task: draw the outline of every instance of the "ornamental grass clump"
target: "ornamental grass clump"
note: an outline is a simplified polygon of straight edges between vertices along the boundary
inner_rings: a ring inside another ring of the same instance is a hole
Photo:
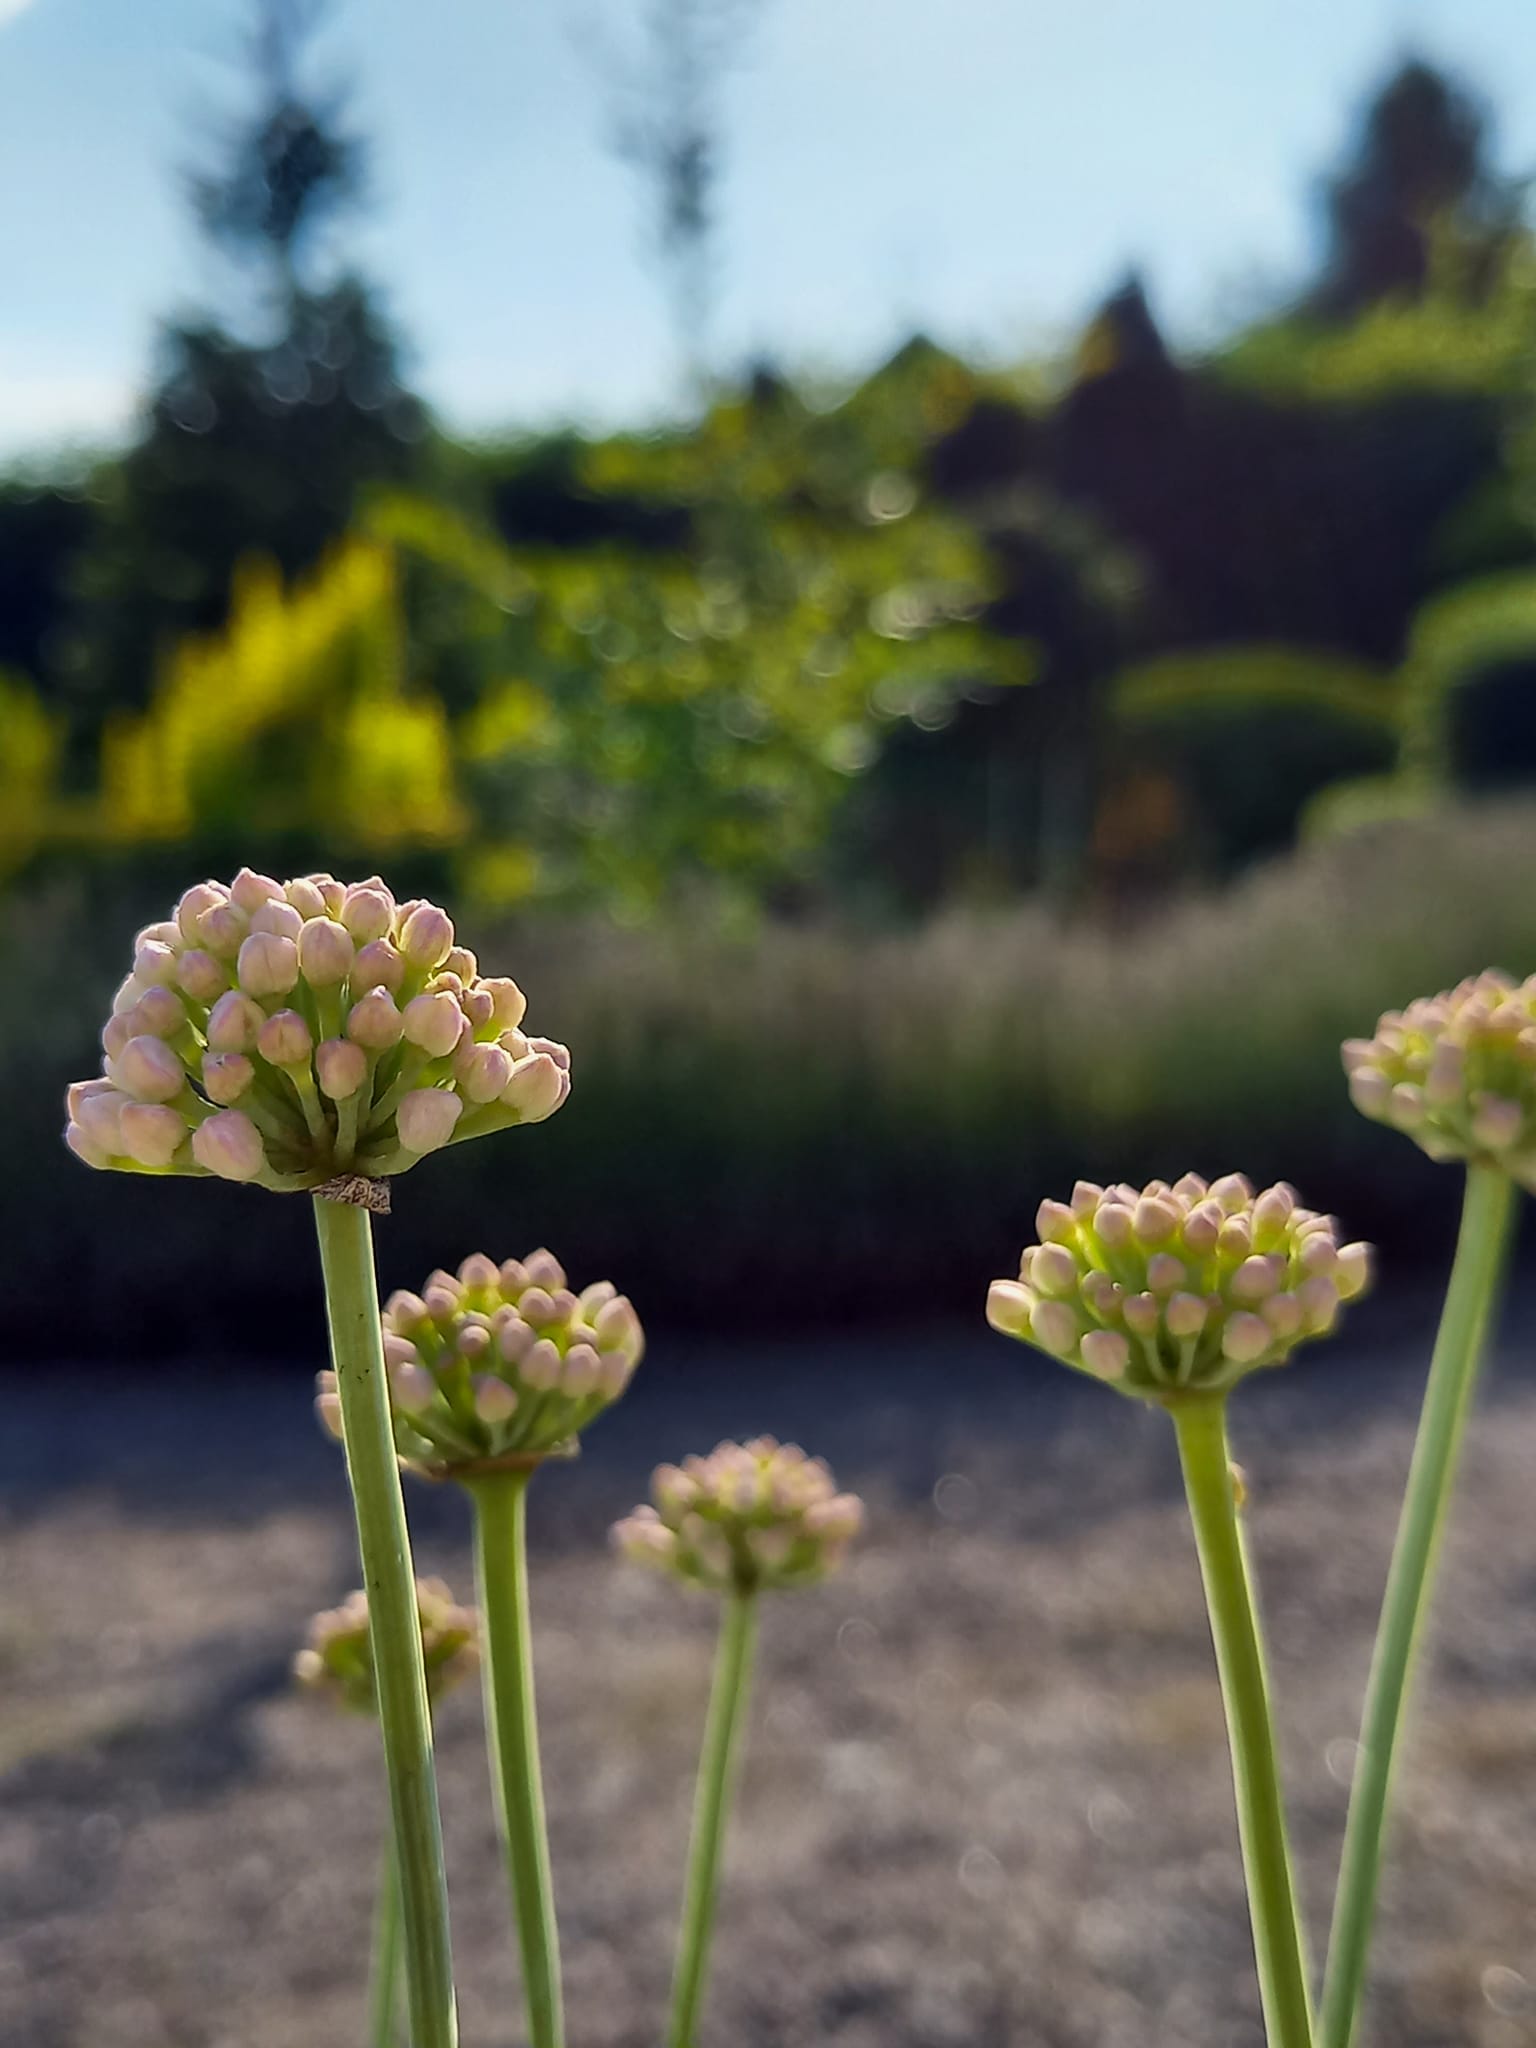
[[[427,1153],[519,1123],[539,1122],[560,1107],[570,1087],[566,1048],[522,1031],[526,999],[511,979],[480,976],[474,954],[458,943],[448,913],[422,899],[399,903],[377,876],[349,886],[324,873],[280,882],[246,868],[229,884],[202,882],[183,894],[172,918],[143,929],[103,1034],[103,1074],[69,1089],[67,1142],[90,1166],[136,1172],[211,1175],[283,1192],[316,1189],[342,1174],[377,1179],[400,1174]]]
[[[321,872],[282,882],[243,868],[229,885],[205,881],[184,892],[171,918],[143,929],[103,1033],[103,1073],[68,1089],[66,1143],[88,1165],[109,1170],[216,1178],[313,1195],[334,1371],[331,1402],[344,1444],[373,1633],[378,1715],[389,1787],[413,2048],[455,2048],[457,2033],[446,1889],[421,1634],[387,1382],[370,1232],[370,1211],[389,1208],[388,1183],[431,1151],[553,1114],[569,1093],[569,1056],[560,1044],[523,1033],[524,997],[512,980],[483,976],[442,908],[419,899],[401,903],[377,876],[349,885]]]
[[[1332,1220],[1304,1207],[1285,1183],[1258,1192],[1240,1173],[1213,1181],[1189,1173],[1175,1183],[1155,1181],[1140,1189],[1079,1182],[1070,1203],[1043,1202],[1037,1218],[1041,1241],[1024,1252],[1018,1279],[993,1282],[986,1307],[992,1326],[1129,1395],[1165,1409],[1174,1423],[1224,1700],[1260,1990],[1270,2048],[1312,2048],[1312,2010],[1257,1608],[1239,1521],[1238,1487],[1227,1446],[1226,1403],[1232,1388],[1255,1371],[1284,1363],[1302,1342],[1331,1332],[1342,1303],[1356,1297],[1369,1281],[1371,1254],[1364,1244],[1339,1245]]]
[[[695,1797],[667,2048],[696,2048],[716,1912],[721,1858],[733,1791],[755,1648],[758,1594],[815,1584],[837,1568],[864,1524],[863,1505],[855,1495],[839,1492],[827,1464],[766,1435],[744,1444],[723,1441],[711,1454],[655,1469],[649,1502],[615,1525],[612,1539],[623,1556],[722,1597],[722,1616]]]
[[[367,1593],[359,1588],[336,1608],[315,1615],[293,1666],[295,1681],[305,1693],[355,1715],[377,1715],[378,1697]],[[475,1672],[478,1664],[478,1620],[473,1610],[457,1606],[446,1583],[436,1578],[416,1580],[416,1599],[427,1693],[432,1705]],[[382,1855],[375,1903],[370,1975],[368,2040],[371,2048],[399,2048],[398,2010],[401,1968],[401,1891],[392,1845],[387,1841]]]

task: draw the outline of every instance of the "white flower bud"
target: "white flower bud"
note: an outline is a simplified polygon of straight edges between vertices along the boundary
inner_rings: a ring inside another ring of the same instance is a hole
[[[314,1064],[320,1090],[329,1100],[338,1101],[348,1099],[362,1088],[367,1077],[367,1056],[362,1046],[346,1039],[331,1039],[323,1042],[315,1051]]]
[[[234,960],[249,928],[249,922],[245,914],[230,901],[222,901],[206,912],[199,921],[198,929],[205,948],[222,961]]]
[[[1133,1234],[1133,1210],[1128,1206],[1115,1200],[1107,1200],[1100,1204],[1093,1217],[1093,1230],[1106,1249],[1117,1250],[1129,1245]]]
[[[487,1373],[474,1376],[472,1383],[475,1411],[481,1421],[492,1426],[503,1424],[511,1419],[519,1405],[517,1393],[508,1383],[495,1375]]]
[[[210,1173],[235,1181],[248,1181],[256,1178],[264,1169],[265,1159],[260,1132],[248,1116],[236,1109],[224,1109],[204,1121],[192,1134],[192,1151],[197,1163]]]
[[[393,927],[395,907],[390,893],[381,886],[360,884],[347,888],[338,919],[345,927],[356,944],[365,948],[373,942],[387,939]]]
[[[405,979],[407,964],[397,949],[385,938],[361,946],[355,957],[352,974],[352,986],[368,988],[383,986],[392,996],[398,993]]]
[[[584,1399],[597,1390],[601,1375],[601,1362],[597,1350],[588,1344],[576,1344],[567,1352],[563,1364],[560,1384],[562,1392],[572,1399]]]
[[[419,1089],[408,1092],[399,1104],[396,1120],[400,1143],[407,1150],[423,1155],[448,1144],[464,1106],[456,1094],[439,1089]]]
[[[1055,1298],[1066,1299],[1076,1295],[1080,1270],[1077,1261],[1065,1245],[1057,1243],[1043,1245],[1036,1249],[1030,1262],[1029,1283],[1040,1294]]]
[[[347,1035],[355,1043],[371,1051],[386,1051],[399,1042],[403,1027],[403,1021],[391,995],[384,986],[376,986],[351,1007],[346,1024]]]
[[[242,867],[230,887],[230,898],[248,917],[259,911],[266,903],[283,899],[282,885],[272,878],[259,874],[247,867]]]
[[[511,1079],[514,1063],[510,1054],[494,1043],[470,1044],[458,1076],[460,1088],[469,1101],[478,1104],[490,1103],[500,1097]]]
[[[122,1113],[133,1099],[106,1081],[94,1092],[86,1096],[83,1088],[92,1084],[78,1084],[70,1091],[69,1104],[72,1121],[97,1150],[106,1155],[120,1154],[124,1150],[120,1121]]]
[[[1222,1349],[1225,1357],[1237,1364],[1251,1364],[1262,1356],[1272,1343],[1272,1333],[1261,1316],[1245,1311],[1232,1316],[1228,1321],[1222,1333]]]
[[[182,953],[177,963],[176,976],[179,987],[198,1003],[213,1003],[228,987],[228,975],[221,963],[206,949],[192,948]]]
[[[419,968],[431,969],[440,965],[454,944],[453,925],[447,914],[436,905],[424,902],[416,905],[402,921],[398,940],[400,951],[407,961]]]
[[[285,886],[284,894],[288,903],[306,922],[325,918],[327,914],[326,897],[315,878],[301,877],[289,881]]]
[[[491,997],[493,1004],[493,1019],[498,1032],[516,1029],[521,1023],[526,1011],[526,997],[515,982],[505,977],[486,977],[480,984],[481,989]]]
[[[1337,1253],[1333,1277],[1341,1300],[1352,1300],[1361,1294],[1369,1283],[1371,1275],[1372,1249],[1368,1243],[1356,1242],[1341,1247]]]
[[[1117,1331],[1095,1330],[1084,1335],[1081,1341],[1081,1353],[1084,1364],[1098,1376],[1108,1379],[1116,1379],[1124,1376],[1130,1361],[1130,1346],[1127,1338]]]
[[[183,893],[176,907],[175,921],[183,938],[190,947],[201,944],[201,921],[206,913],[227,901],[228,893],[222,886],[212,882],[205,882],[193,886]]]
[[[152,1167],[167,1167],[187,1134],[188,1127],[184,1119],[174,1110],[159,1103],[130,1103],[123,1108],[120,1121],[122,1153],[141,1164]]]
[[[277,900],[262,905],[250,918],[250,931],[252,935],[277,936],[296,943],[302,931],[303,920],[298,911],[285,901]]]
[[[299,977],[298,950],[292,939],[269,932],[254,932],[240,945],[238,957],[238,980],[243,991],[253,997],[286,994],[296,985]]]
[[[298,938],[300,968],[305,980],[314,988],[335,986],[345,981],[351,971],[355,953],[352,936],[343,924],[318,915],[305,922]]]
[[[112,1156],[92,1141],[79,1124],[70,1121],[65,1130],[65,1142],[74,1155],[86,1165],[98,1170],[109,1169],[113,1163]]]
[[[457,1278],[465,1289],[483,1292],[499,1291],[500,1279],[500,1268],[486,1254],[476,1253],[465,1258],[458,1270]]]
[[[229,1106],[236,1102],[253,1083],[255,1072],[252,1062],[246,1055],[238,1053],[206,1053],[203,1058],[201,1070],[203,1089],[210,1100],[222,1106]]]
[[[1154,1253],[1147,1263],[1147,1279],[1150,1290],[1159,1295],[1169,1294],[1183,1285],[1187,1277],[1186,1267],[1181,1260],[1168,1253]]]
[[[185,1071],[180,1060],[161,1039],[146,1034],[130,1038],[117,1059],[117,1078],[126,1092],[145,1102],[167,1102],[180,1093],[186,1081]]]
[[[230,990],[220,997],[210,1013],[206,1031],[207,1044],[212,1051],[245,1053],[254,1049],[257,1037],[266,1015],[252,998],[236,990]]]
[[[1069,1244],[1075,1238],[1077,1219],[1068,1205],[1047,1199],[1041,1203],[1037,1211],[1036,1221],[1037,1233],[1042,1244],[1058,1243]]]
[[[449,993],[422,993],[407,1003],[403,1012],[403,1032],[406,1039],[434,1058],[445,1057],[455,1049],[465,1028],[465,1020],[456,998]]]
[[[180,1033],[187,1024],[186,1012],[178,997],[166,986],[151,986],[128,1015],[134,1032],[168,1039]]]
[[[1177,1292],[1171,1296],[1164,1312],[1164,1323],[1170,1335],[1181,1341],[1199,1336],[1205,1327],[1208,1315],[1207,1303],[1200,1297],[1188,1292]]]
[[[258,1034],[257,1049],[264,1060],[277,1067],[297,1067],[307,1065],[313,1050],[312,1034],[304,1017],[295,1009],[277,1011],[265,1021]]]
[[[558,1385],[562,1364],[560,1352],[554,1341],[546,1336],[536,1340],[520,1362],[519,1370],[524,1383],[531,1389],[537,1391],[550,1391]]]
[[[422,1414],[433,1405],[437,1396],[437,1383],[432,1373],[422,1366],[402,1360],[388,1365],[387,1369],[391,1399],[394,1406],[407,1414]]]
[[[1284,1277],[1285,1261],[1274,1255],[1251,1255],[1237,1269],[1230,1280],[1230,1290],[1234,1299],[1249,1304],[1257,1304],[1280,1287]]]
[[[566,1077],[546,1053],[532,1053],[514,1064],[499,1099],[505,1106],[517,1112],[523,1123],[541,1122],[563,1102],[567,1086]]]
[[[1064,1302],[1038,1300],[1031,1309],[1030,1326],[1033,1337],[1043,1348],[1058,1356],[1069,1356],[1077,1344],[1081,1329],[1081,1323],[1075,1311]]]

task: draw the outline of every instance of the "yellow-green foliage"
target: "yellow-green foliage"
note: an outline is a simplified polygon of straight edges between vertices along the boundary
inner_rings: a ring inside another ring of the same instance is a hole
[[[0,875],[23,864],[47,835],[54,809],[54,788],[62,737],[59,721],[49,714],[34,691],[22,678],[0,671]]]

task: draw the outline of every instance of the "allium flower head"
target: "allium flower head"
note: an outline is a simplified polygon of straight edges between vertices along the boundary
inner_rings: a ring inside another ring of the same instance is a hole
[[[282,883],[245,869],[228,885],[206,881],[186,891],[171,918],[139,933],[132,970],[118,991],[103,1036],[103,1075],[69,1088],[66,1141],[88,1165],[128,1171],[212,1175],[280,1190],[309,1189],[347,1173],[376,1179],[400,1173],[429,1151],[514,1124],[543,1120],[562,1104],[570,1086],[566,1048],[523,1032],[524,997],[513,981],[479,976],[474,955],[457,944],[447,914],[425,901],[398,904],[377,876],[349,886],[321,873]]]
[[[839,1493],[827,1464],[796,1447],[763,1436],[745,1444],[722,1442],[708,1457],[690,1456],[681,1466],[661,1465],[652,1476],[652,1504],[642,1506],[613,1527],[614,1544],[627,1558],[662,1569],[685,1581],[718,1590],[752,1591],[793,1587],[819,1580],[837,1567],[863,1524],[863,1504],[853,1494]]]
[[[574,1294],[558,1261],[543,1249],[500,1264],[479,1253],[463,1261],[456,1274],[433,1272],[420,1295],[400,1291],[389,1298],[382,1321],[397,1449],[406,1463],[438,1477],[489,1459],[544,1456],[570,1445],[582,1429],[624,1392],[643,1353],[643,1333],[633,1306],[605,1280]],[[319,1410],[326,1425],[339,1434],[334,1374],[319,1375]]]
[[[306,1643],[294,1660],[294,1677],[302,1685],[351,1710],[370,1714],[376,1710],[371,1636],[366,1592],[358,1589],[337,1608],[319,1613],[311,1622]],[[458,1606],[445,1582],[435,1578],[416,1581],[417,1605],[429,1699],[436,1700],[475,1671],[478,1664],[478,1619],[475,1610]]]
[[[1520,984],[1498,970],[1488,970],[1447,991],[1382,1015],[1373,1038],[1346,1041],[1341,1051],[1353,1102],[1367,1117],[1400,1128],[1434,1159],[1495,1163],[1528,1189],[1536,1189],[1536,976]]]
[[[1257,1194],[1245,1176],[1232,1174],[1210,1183],[1191,1173],[1172,1186],[1156,1180],[1143,1189],[1078,1182],[1070,1204],[1043,1202],[1037,1220],[1041,1242],[1024,1250],[1018,1280],[996,1280],[989,1291],[987,1313],[992,1326],[1143,1399],[1166,1402],[1188,1393],[1222,1391],[1253,1370],[1284,1362],[1299,1342],[1330,1332],[1341,1303],[1361,1293],[1369,1280],[1370,1250],[1365,1244],[1337,1245],[1333,1220],[1299,1206],[1292,1188],[1280,1183]]]

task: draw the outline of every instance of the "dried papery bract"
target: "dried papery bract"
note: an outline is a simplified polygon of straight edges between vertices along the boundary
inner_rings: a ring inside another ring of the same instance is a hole
[[[986,1306],[992,1326],[1125,1393],[1166,1409],[1175,1426],[1225,1704],[1259,1982],[1270,2048],[1311,2048],[1311,2013],[1259,1623],[1237,1519],[1237,1490],[1226,1436],[1225,1407],[1232,1387],[1257,1370],[1286,1362],[1300,1343],[1331,1331],[1341,1306],[1367,1286],[1372,1255],[1364,1244],[1339,1245],[1332,1220],[1304,1207],[1286,1183],[1258,1191],[1239,1173],[1213,1181],[1191,1173],[1174,1183],[1155,1181],[1142,1188],[1079,1182],[1069,1202],[1044,1201],[1038,1215],[1040,1242],[1025,1249],[1018,1279],[994,1282]]]
[[[1139,1189],[1079,1182],[1069,1202],[1042,1202],[1037,1219],[1041,1242],[1025,1249],[1017,1279],[998,1280],[990,1289],[986,1313],[993,1327],[1132,1395],[1165,1405],[1193,1394],[1221,1394],[1256,1369],[1284,1363],[1301,1342],[1330,1333],[1342,1304],[1364,1291],[1370,1277],[1371,1249],[1362,1243],[1339,1245],[1333,1220],[1301,1206],[1293,1189],[1282,1183],[1257,1193],[1244,1175],[1230,1174],[1211,1182],[1191,1173],[1174,1184],[1156,1180]]]
[[[1371,1038],[1347,1041],[1341,1050],[1352,1099],[1364,1115],[1400,1130],[1432,1158],[1466,1165],[1461,1228],[1433,1355],[1372,1659],[1333,1918],[1318,2029],[1319,2048],[1350,2048],[1362,2005],[1391,1787],[1405,1707],[1480,1364],[1501,1293],[1519,1187],[1536,1188],[1536,976],[1521,983],[1495,969],[1382,1016]]]
[[[523,1031],[524,998],[510,979],[483,976],[443,910],[422,901],[399,904],[379,877],[348,885],[322,873],[282,882],[244,870],[229,884],[205,881],[186,891],[171,918],[145,928],[103,1034],[103,1073],[68,1090],[67,1143],[87,1165],[124,1171],[210,1175],[284,1192],[317,1188],[346,1173],[378,1178],[397,1176],[431,1151],[554,1114],[569,1093],[569,1055],[563,1046]]]
[[[839,1492],[826,1463],[767,1436],[742,1444],[722,1442],[711,1454],[655,1469],[650,1500],[615,1526],[612,1537],[622,1556],[721,1595],[721,1624],[696,1790],[667,2048],[696,2048],[707,1981],[721,1858],[751,1677],[759,1593],[815,1584],[837,1568],[863,1525],[863,1507],[855,1495]]]
[[[544,1461],[574,1454],[580,1433],[623,1394],[642,1356],[645,1339],[630,1301],[605,1280],[575,1292],[555,1255],[542,1248],[522,1259],[494,1260],[480,1253],[428,1276],[419,1293],[396,1292],[386,1306],[381,1325],[396,1452],[406,1466],[430,1478],[460,1481],[473,1501],[479,1602],[484,1621],[485,1702],[489,1747],[522,1960],[531,2048],[561,2048],[564,2027],[558,1948],[538,1745],[527,1584],[526,1499],[529,1481]],[[339,1419],[333,1375],[321,1374],[317,1404],[322,1422],[334,1430]],[[435,1029],[434,1014],[422,1011],[413,1025],[419,1035]]]

